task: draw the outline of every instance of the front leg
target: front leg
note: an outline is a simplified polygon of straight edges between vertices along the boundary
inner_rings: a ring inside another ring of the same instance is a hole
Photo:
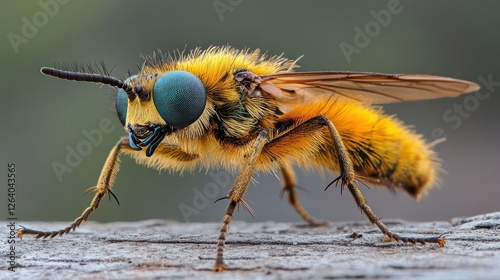
[[[123,137],[110,152],[103,167],[96,186],[89,188],[89,191],[96,191],[95,195],[89,207],[84,210],[81,215],[74,220],[69,226],[63,229],[55,231],[43,231],[26,228],[19,229],[17,233],[20,238],[24,235],[35,235],[36,238],[52,238],[59,235],[67,234],[72,230],[76,230],[82,222],[87,221],[91,214],[98,209],[103,197],[107,194],[115,195],[111,192],[116,176],[119,170],[120,157],[124,152],[137,159],[142,153],[130,147],[130,141],[127,137]],[[189,154],[182,151],[176,146],[172,145],[160,144],[156,150],[156,155],[161,156],[166,167],[192,164],[199,156],[195,154]],[[150,159],[143,152],[142,161],[146,163]]]
[[[82,222],[87,221],[89,217],[99,206],[103,197],[109,193],[115,196],[111,191],[117,173],[119,169],[119,160],[121,153],[128,150],[133,151],[130,147],[128,139],[124,137],[119,141],[111,151],[107,158],[100,175],[96,186],[89,189],[96,192],[96,193],[89,207],[87,207],[79,217],[74,220],[74,222],[67,227],[63,229],[55,231],[44,231],[34,230],[27,228],[22,228],[17,231],[18,236],[21,238],[25,234],[35,235],[36,238],[45,238],[49,237],[52,238],[59,235],[67,234],[72,230],[74,231]]]
[[[240,172],[235,181],[231,189],[228,193],[227,198],[230,200],[223,218],[217,245],[216,263],[215,261],[214,271],[223,271],[227,269],[227,267],[224,263],[224,258],[223,258],[226,236],[229,228],[229,224],[231,221],[238,203],[243,202],[243,197],[247,189],[257,162],[257,159],[267,141],[266,137],[267,133],[265,130],[262,130],[255,139],[252,144],[252,149],[247,156],[241,167]]]

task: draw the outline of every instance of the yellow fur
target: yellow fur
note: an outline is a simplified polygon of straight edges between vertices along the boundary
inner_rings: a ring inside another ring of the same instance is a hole
[[[181,172],[202,168],[222,168],[240,171],[226,197],[229,201],[218,237],[214,271],[222,271],[228,269],[224,263],[224,251],[226,236],[235,211],[240,204],[251,211],[244,197],[254,171],[281,171],[284,189],[292,206],[311,226],[324,224],[311,217],[299,203],[294,189],[298,186],[291,166],[298,165],[306,169],[322,169],[341,173],[340,181],[350,192],[361,211],[390,239],[417,244],[434,243],[444,246],[444,237],[416,238],[400,236],[391,232],[370,208],[362,193],[355,184],[355,179],[406,191],[417,200],[435,183],[439,164],[434,153],[421,137],[397,120],[363,104],[374,100],[381,103],[442,97],[451,97],[478,90],[479,86],[473,83],[444,77],[421,75],[398,75],[365,73],[327,72],[285,73],[295,68],[295,62],[279,57],[266,58],[258,52],[239,51],[226,47],[213,47],[204,51],[197,49],[189,54],[174,58],[157,53],[147,58],[141,72],[128,85],[116,78],[98,74],[65,71],[43,67],[42,73],[63,79],[102,83],[117,87],[127,94],[127,113],[123,121],[123,92],[119,92],[117,100],[118,115],[130,136],[120,139],[108,156],[95,187],[90,189],[96,193],[90,205],[66,228],[56,231],[42,231],[25,228],[18,230],[18,235],[31,234],[45,238],[66,234],[75,229],[97,209],[106,193],[115,196],[111,190],[119,167],[120,155],[125,152],[147,167]],[[168,124],[158,113],[189,114],[189,104],[173,102],[180,108],[155,108],[153,88],[158,77],[171,70],[186,70],[198,77],[205,89],[200,89],[198,80],[191,75],[177,84],[181,87],[181,99],[177,94],[178,89],[162,88],[163,82],[159,83],[161,98],[192,103],[187,96],[194,94],[206,101],[203,113],[197,110],[183,122]],[[193,82],[198,85],[194,92],[187,91]]]
[[[231,75],[237,69],[245,69],[259,76],[281,73],[295,67],[294,62],[280,57],[265,58],[257,52],[239,51],[226,47],[213,47],[203,51],[197,49],[188,54],[164,63],[152,63],[144,67],[135,83],[141,84],[147,92],[152,92],[155,79],[145,80],[147,74],[160,73],[175,70],[182,70],[190,72],[199,77],[207,91],[207,104],[205,110],[199,119],[191,125],[166,137],[152,157],[146,157],[144,151],[126,151],[140,163],[160,170],[165,169],[178,172],[195,170],[201,168],[222,168],[235,171],[249,152],[250,145],[239,145],[221,144],[214,135],[210,118],[218,113],[223,119],[220,124],[225,130],[228,137],[243,138],[249,135],[251,129],[257,125],[270,132],[270,139],[277,136],[273,130],[276,123],[288,119],[296,121],[296,125],[280,133],[282,134],[313,117],[323,115],[330,119],[338,130],[351,157],[357,176],[372,183],[405,190],[418,199],[435,183],[436,171],[439,167],[434,152],[426,145],[421,136],[413,132],[397,120],[369,107],[355,103],[328,101],[320,101],[302,104],[280,116],[274,112],[279,106],[276,100],[262,97],[242,98],[242,94],[237,89]],[[339,171],[338,160],[333,150],[331,140],[326,129],[302,135],[298,134],[285,143],[277,143],[271,148],[265,146],[256,166],[256,170],[265,171],[275,171],[281,167],[295,164],[307,169],[316,168]],[[128,105],[127,123],[145,125],[150,123],[165,124],[156,110],[152,98],[147,101],[135,100]],[[238,108],[244,101],[249,117],[241,118],[226,116],[220,112],[220,107],[227,106],[230,113]]]
[[[321,101],[314,104],[305,104],[294,109],[281,117],[281,119],[298,119],[301,123],[315,116],[323,115],[333,122],[339,132],[350,155],[357,175],[370,182],[396,188],[406,189],[411,195],[418,199],[436,182],[436,171],[440,168],[435,154],[419,135],[412,131],[395,118],[385,115],[381,111],[355,103],[327,101]],[[312,165],[332,170],[339,171],[338,161],[331,159],[336,156],[326,148],[332,145],[326,129],[321,133],[316,135],[311,135],[311,139],[296,144],[302,146],[310,145],[314,147],[313,152],[302,157],[298,156],[293,157],[297,163],[307,168]],[[292,150],[283,152],[296,155]]]

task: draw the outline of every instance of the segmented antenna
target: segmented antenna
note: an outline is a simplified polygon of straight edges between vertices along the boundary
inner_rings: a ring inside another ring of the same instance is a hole
[[[134,90],[130,85],[125,83],[121,80],[114,77],[104,75],[100,74],[86,73],[67,71],[57,69],[48,67],[43,67],[40,71],[44,74],[50,76],[66,80],[82,81],[89,82],[100,83],[113,86],[124,90],[127,94],[129,100],[134,100],[137,94]],[[142,94],[142,88],[140,88],[139,93]]]

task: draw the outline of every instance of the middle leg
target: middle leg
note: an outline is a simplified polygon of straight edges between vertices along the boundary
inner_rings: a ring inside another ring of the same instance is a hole
[[[304,220],[311,226],[323,226],[327,224],[327,222],[317,220],[310,215],[303,207],[300,203],[295,190],[297,187],[297,183],[295,175],[292,167],[287,165],[281,168],[281,175],[283,182],[283,192],[287,194],[289,202],[292,206],[302,218]]]

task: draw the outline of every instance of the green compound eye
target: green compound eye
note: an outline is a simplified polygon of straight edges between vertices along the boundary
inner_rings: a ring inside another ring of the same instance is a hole
[[[116,97],[115,104],[116,111],[119,119],[123,126],[125,126],[126,118],[127,114],[128,100],[127,94],[123,89],[119,89]],[[134,75],[125,80],[124,83],[127,84],[131,81],[137,78],[137,75]]]
[[[206,104],[206,92],[204,86],[199,78],[190,72],[176,70],[165,73],[158,78],[153,87],[153,98],[155,106],[160,115],[167,123],[176,128],[183,128],[195,122],[201,116]]]

